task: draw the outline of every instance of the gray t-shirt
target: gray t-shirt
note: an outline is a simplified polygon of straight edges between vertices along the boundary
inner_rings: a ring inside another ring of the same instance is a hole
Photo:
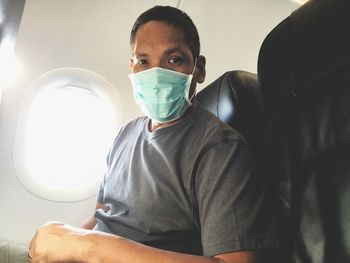
[[[278,243],[275,231],[274,220],[265,205],[265,189],[258,174],[253,173],[253,164],[246,143],[239,133],[222,123],[214,115],[198,106],[189,109],[182,120],[177,124],[151,132],[148,129],[150,119],[142,117],[130,122],[120,131],[108,156],[108,168],[100,187],[97,201],[110,207],[108,212],[97,210],[95,216],[98,222],[95,229],[117,235],[158,248],[185,253],[209,256],[234,251],[249,250],[276,247]]]

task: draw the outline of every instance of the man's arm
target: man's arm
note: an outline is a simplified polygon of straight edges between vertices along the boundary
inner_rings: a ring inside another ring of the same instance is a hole
[[[29,249],[29,253],[32,263],[65,262],[83,262],[128,263],[156,263],[160,262],[177,263],[237,263],[257,263],[264,262],[259,252],[234,252],[218,255],[211,258],[178,253],[166,251],[150,247],[130,240],[106,233],[81,229],[58,223],[52,223],[44,226],[38,229],[36,234],[32,240]]]

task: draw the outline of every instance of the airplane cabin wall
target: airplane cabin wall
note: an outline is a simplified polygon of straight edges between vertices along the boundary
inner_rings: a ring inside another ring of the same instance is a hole
[[[157,4],[176,6],[177,0],[149,1],[130,0],[126,1],[102,0],[77,0],[73,1],[51,0],[27,0],[18,34],[15,53],[20,62],[22,73],[17,83],[4,91],[0,107],[0,150],[1,154],[0,177],[0,239],[18,243],[27,244],[34,234],[37,227],[48,221],[62,221],[79,227],[84,219],[92,214],[95,203],[95,196],[79,202],[57,202],[45,200],[34,195],[23,187],[16,175],[13,149],[19,115],[23,101],[30,88],[31,83],[47,72],[58,68],[71,67],[85,69],[98,74],[112,83],[118,93],[123,99],[123,123],[141,114],[133,100],[132,91],[127,75],[129,72],[128,63],[130,56],[129,35],[133,22],[141,12]],[[270,30],[299,6],[289,0],[232,0],[206,1],[183,0],[180,7],[191,16],[197,26],[201,39],[202,53],[207,59],[207,80],[198,88],[201,89],[226,71],[237,69],[255,72],[259,48],[264,38]]]

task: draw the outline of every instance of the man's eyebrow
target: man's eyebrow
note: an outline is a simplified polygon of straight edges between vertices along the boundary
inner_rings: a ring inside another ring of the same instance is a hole
[[[183,55],[187,55],[182,48],[178,47],[174,47],[174,48],[169,49],[164,52],[167,54],[171,54],[177,52],[179,52],[183,54]]]
[[[144,53],[133,53],[132,56],[141,57],[145,57],[149,55],[145,53]]]

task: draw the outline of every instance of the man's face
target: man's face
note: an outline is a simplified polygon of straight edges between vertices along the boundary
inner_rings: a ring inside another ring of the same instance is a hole
[[[132,47],[132,57],[130,60],[130,67],[133,73],[135,73],[155,67],[159,67],[187,74],[191,74],[193,72],[195,65],[193,56],[182,31],[172,26],[160,21],[151,21],[141,26],[138,30]],[[201,56],[198,60],[191,87],[190,95],[193,92],[197,82],[204,82],[205,72],[204,68],[205,64],[205,59]]]

